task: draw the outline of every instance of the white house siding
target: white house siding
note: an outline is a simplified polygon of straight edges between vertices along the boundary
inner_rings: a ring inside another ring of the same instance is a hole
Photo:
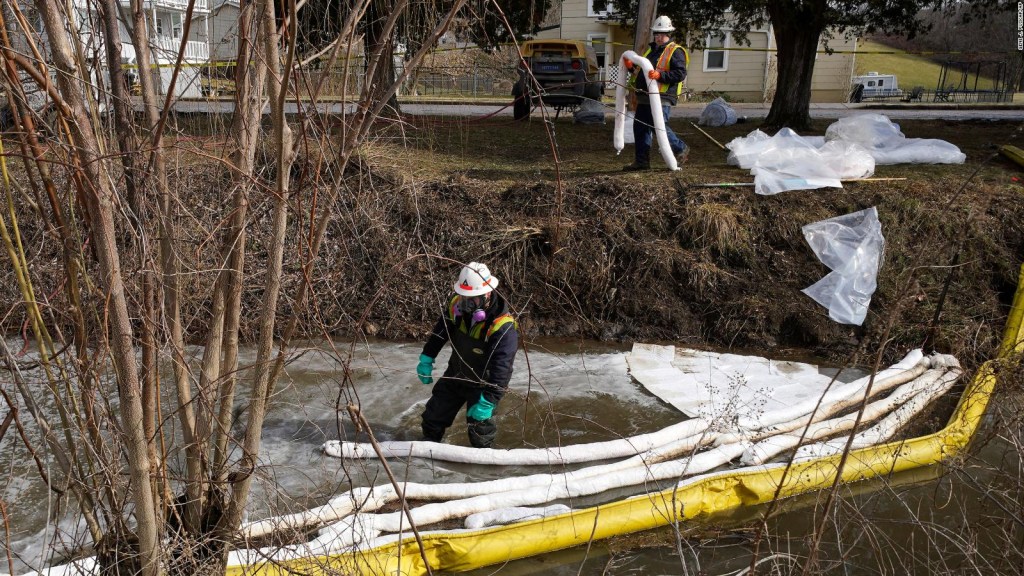
[[[768,33],[761,31],[752,31],[747,34],[748,47],[732,38],[728,39],[727,64],[726,70],[704,70],[705,51],[693,50],[690,54],[690,64],[685,87],[696,93],[707,92],[726,93],[731,101],[759,102],[764,99],[765,71],[768,58]]]
[[[773,37],[769,44],[768,33],[761,31],[751,31],[747,36],[751,43],[748,48],[730,40],[730,47],[745,50],[729,50],[727,70],[720,72],[703,70],[703,51],[692,50],[686,88],[695,92],[711,91],[725,93],[734,101],[761,102],[773,94],[777,74],[774,48],[778,45]],[[587,39],[594,34],[607,34],[612,58],[606,74],[608,91],[613,89],[618,76],[617,63],[623,52],[633,47],[633,37],[614,22],[593,16],[587,9],[592,0],[564,0],[555,13],[560,15],[560,26],[538,33],[537,38]],[[841,52],[830,55],[819,52],[812,81],[812,102],[846,102],[853,69],[855,39],[845,40],[841,34],[830,42],[830,47]]]
[[[151,50],[154,60],[159,67],[159,89],[162,93],[169,84],[171,70],[181,44],[181,36],[184,32],[183,21],[187,2],[183,0],[157,0],[155,5],[149,0],[145,2],[147,25],[152,26],[156,17],[161,19],[164,30],[153,39]],[[200,83],[200,67],[195,65],[205,63],[209,57],[206,26],[207,0],[195,0],[194,16],[184,54],[184,65],[176,81],[175,95],[181,97],[197,97],[201,96]],[[73,0],[71,4],[74,23],[74,34],[82,44],[88,57],[95,56],[98,67],[92,73],[98,78],[107,79],[104,69],[106,60],[101,41],[102,37],[94,32],[95,15],[90,12],[91,6],[86,0]],[[136,52],[124,23],[119,21],[119,30],[122,49],[122,61],[131,66],[136,63]],[[29,19],[37,21],[38,17],[31,3],[27,0],[20,0],[19,6]],[[35,40],[40,49],[47,53],[46,39],[41,27],[37,31],[41,37]],[[24,46],[27,54],[27,43],[15,33],[12,38],[13,44]],[[130,0],[119,0],[127,12]],[[175,21],[178,25],[178,37],[174,38]]]
[[[230,2],[224,2],[215,8],[211,15],[210,22],[210,49],[212,61],[233,61],[237,56],[237,22],[239,11],[238,3]]]
[[[819,51],[812,80],[812,102],[846,102],[851,88],[851,80],[854,70],[856,39],[852,38],[848,40],[840,35],[829,42],[829,47],[837,52],[830,54],[823,53],[824,47],[819,47]]]

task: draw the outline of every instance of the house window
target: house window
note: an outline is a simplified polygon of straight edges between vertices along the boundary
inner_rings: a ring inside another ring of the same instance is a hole
[[[157,35],[163,35],[164,31],[163,23],[163,19],[161,18],[156,18],[156,31]]]
[[[182,35],[182,15],[174,12],[171,16],[171,25],[172,29],[171,32],[172,38],[176,39],[180,39]]]
[[[606,0],[587,0],[588,10],[588,17],[603,17],[613,13],[613,7],[611,3]]]
[[[706,47],[704,51],[703,71],[726,71],[728,67],[728,51],[724,49],[729,47],[729,37],[724,31],[708,35],[706,42]]]

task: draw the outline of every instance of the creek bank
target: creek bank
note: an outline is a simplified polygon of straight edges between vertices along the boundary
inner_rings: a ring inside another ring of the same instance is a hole
[[[756,350],[774,354],[797,348],[824,360],[843,361],[861,351],[874,351],[891,318],[887,363],[907,349],[923,346],[957,356],[968,371],[996,349],[1024,250],[1024,203],[1009,166],[989,166],[958,194],[992,138],[1003,138],[1003,127],[956,125],[957,142],[968,154],[968,164],[957,167],[906,166],[890,168],[884,176],[907,176],[905,181],[848,184],[843,190],[793,191],[770,197],[757,196],[747,188],[699,188],[698,183],[738,179],[736,168],[724,166],[724,155],[681,129],[693,149],[686,169],[678,173],[654,170],[640,176],[609,170],[605,127],[559,127],[565,171],[533,170],[547,161],[541,157],[495,158],[500,151],[489,126],[460,136],[478,157],[476,168],[458,169],[459,156],[440,142],[437,149],[412,151],[435,172],[413,174],[409,159],[361,156],[347,167],[338,201],[324,209],[334,212],[319,258],[308,270],[313,281],[310,311],[299,320],[302,337],[365,335],[388,340],[422,339],[434,323],[462,263],[481,260],[497,275],[527,337],[556,337],[623,342],[642,341]],[[867,319],[862,327],[835,324],[824,309],[800,292],[828,273],[802,237],[801,226],[873,206],[877,207],[887,248]],[[209,161],[181,165],[172,176],[172,186],[181,196],[177,234],[186,248],[182,253],[185,332],[188,341],[203,343],[210,314],[208,288],[217,269],[222,221],[203,218],[221,211],[226,181],[223,171]],[[272,194],[260,192],[252,198],[242,337],[253,340],[261,299]],[[45,225],[23,215],[23,234],[35,240],[40,293],[59,295],[63,276],[58,246],[45,239]],[[286,258],[280,315],[292,316],[311,224],[301,216],[292,217],[289,245],[300,247]],[[303,156],[295,166],[294,214],[325,197],[329,187],[324,164]],[[506,148],[537,140],[537,126],[500,127]],[[140,293],[138,261],[127,238],[121,262],[135,297]],[[915,136],[949,136],[949,123],[926,123],[905,132]],[[12,277],[0,287],[6,302],[21,301]],[[71,318],[54,305],[56,323],[70,327]],[[22,325],[9,320],[6,332],[19,333]],[[440,172],[432,165],[448,163],[454,168]],[[603,172],[588,168],[599,159]],[[736,135],[753,127],[731,127]],[[729,131],[715,136],[728,142]]]

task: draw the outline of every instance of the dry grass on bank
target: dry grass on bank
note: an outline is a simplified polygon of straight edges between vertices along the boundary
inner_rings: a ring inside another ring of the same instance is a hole
[[[691,147],[690,161],[680,173],[657,168],[661,160],[653,157],[654,171],[623,174],[620,167],[631,161],[630,146],[617,158],[611,146],[611,126],[575,125],[565,117],[554,122],[473,121],[419,118],[404,128],[405,141],[377,141],[374,156],[378,167],[391,166],[419,182],[446,182],[447,193],[424,198],[445,204],[449,218],[473,222],[482,211],[532,234],[518,237],[535,250],[531,257],[549,257],[544,245],[576,264],[562,269],[563,262],[534,261],[526,268],[546,280],[514,275],[517,289],[551,282],[550,273],[561,270],[559,290],[574,293],[562,303],[582,318],[569,324],[596,338],[628,338],[640,335],[729,345],[829,348],[836,353],[882,329],[882,320],[898,301],[906,320],[898,323],[904,344],[920,343],[927,336],[952,255],[965,240],[961,262],[953,271],[953,296],[945,301],[936,344],[981,358],[996,339],[1023,252],[1021,168],[995,154],[995,147],[1019,139],[1017,125],[997,122],[907,121],[901,124],[907,137],[944,139],[958,145],[969,157],[965,165],[914,165],[878,166],[875,176],[907,180],[848,184],[844,190],[796,191],[773,197],[756,197],[750,188],[705,188],[702,184],[752,182],[748,172],[726,164],[726,153],[682,119],[671,122],[676,131]],[[888,245],[871,316],[863,328],[837,326],[799,291],[828,272],[809,252],[800,232],[802,224],[877,205]],[[749,133],[757,124],[750,123],[706,130],[721,143]],[[473,258],[472,245],[447,245],[454,257]],[[634,300],[655,299],[662,309],[650,315]],[[527,288],[526,296],[540,308],[545,296]],[[816,121],[812,134],[823,134],[830,121]],[[558,247],[551,245],[557,227],[561,238]],[[500,246],[487,253],[502,255]]]
[[[749,174],[726,163],[726,154],[683,120],[671,125],[691,146],[690,162],[678,173],[656,168],[646,173],[622,173],[631,149],[616,157],[611,145],[611,126],[573,125],[568,117],[552,122],[412,117],[390,125],[361,150],[345,172],[341,194],[333,206],[320,205],[332,186],[333,165],[310,147],[303,150],[294,174],[293,237],[300,244],[309,234],[308,208],[332,211],[323,251],[313,268],[313,310],[303,319],[306,336],[364,334],[387,338],[420,338],[426,333],[461,262],[486,261],[499,276],[526,334],[611,340],[643,339],[784,351],[799,350],[840,359],[874,344],[897,309],[895,350],[918,346],[929,336],[930,345],[970,362],[987,357],[998,340],[1024,248],[1021,169],[994,154],[995,145],[1013,142],[1017,126],[998,122],[903,122],[906,136],[941,138],[957,145],[969,156],[965,166],[879,166],[875,176],[907,178],[902,181],[848,184],[843,190],[796,191],[764,198],[743,187],[707,188],[704,183],[753,181]],[[840,326],[800,291],[827,274],[802,238],[801,225],[876,205],[888,245],[870,316],[863,327]],[[217,268],[215,249],[223,223],[206,216],[219,212],[225,181],[216,161],[224,144],[190,121],[180,121],[172,183],[180,195],[178,228],[185,247],[186,284],[206,285]],[[270,193],[253,197],[248,270],[254,279],[262,273]],[[202,336],[209,312],[208,296],[186,285],[185,319],[188,332]],[[290,295],[301,273],[301,258],[287,261],[282,315],[290,314]],[[707,130],[723,144],[756,128],[749,123]],[[256,310],[262,293],[255,284],[243,294],[247,311]],[[951,283],[937,328],[930,326],[948,277]],[[263,179],[273,178],[272,159],[264,157]],[[829,122],[815,122],[815,133],[823,134]],[[959,265],[948,267],[962,243]],[[40,235],[42,230],[27,224],[26,233]],[[133,258],[124,258],[131,279]]]

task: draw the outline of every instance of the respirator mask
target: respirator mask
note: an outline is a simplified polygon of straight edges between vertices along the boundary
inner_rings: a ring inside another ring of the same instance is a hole
[[[487,295],[480,295],[476,296],[461,296],[458,303],[458,315],[462,315],[469,316],[473,324],[483,321],[486,317],[485,307],[487,303]]]

